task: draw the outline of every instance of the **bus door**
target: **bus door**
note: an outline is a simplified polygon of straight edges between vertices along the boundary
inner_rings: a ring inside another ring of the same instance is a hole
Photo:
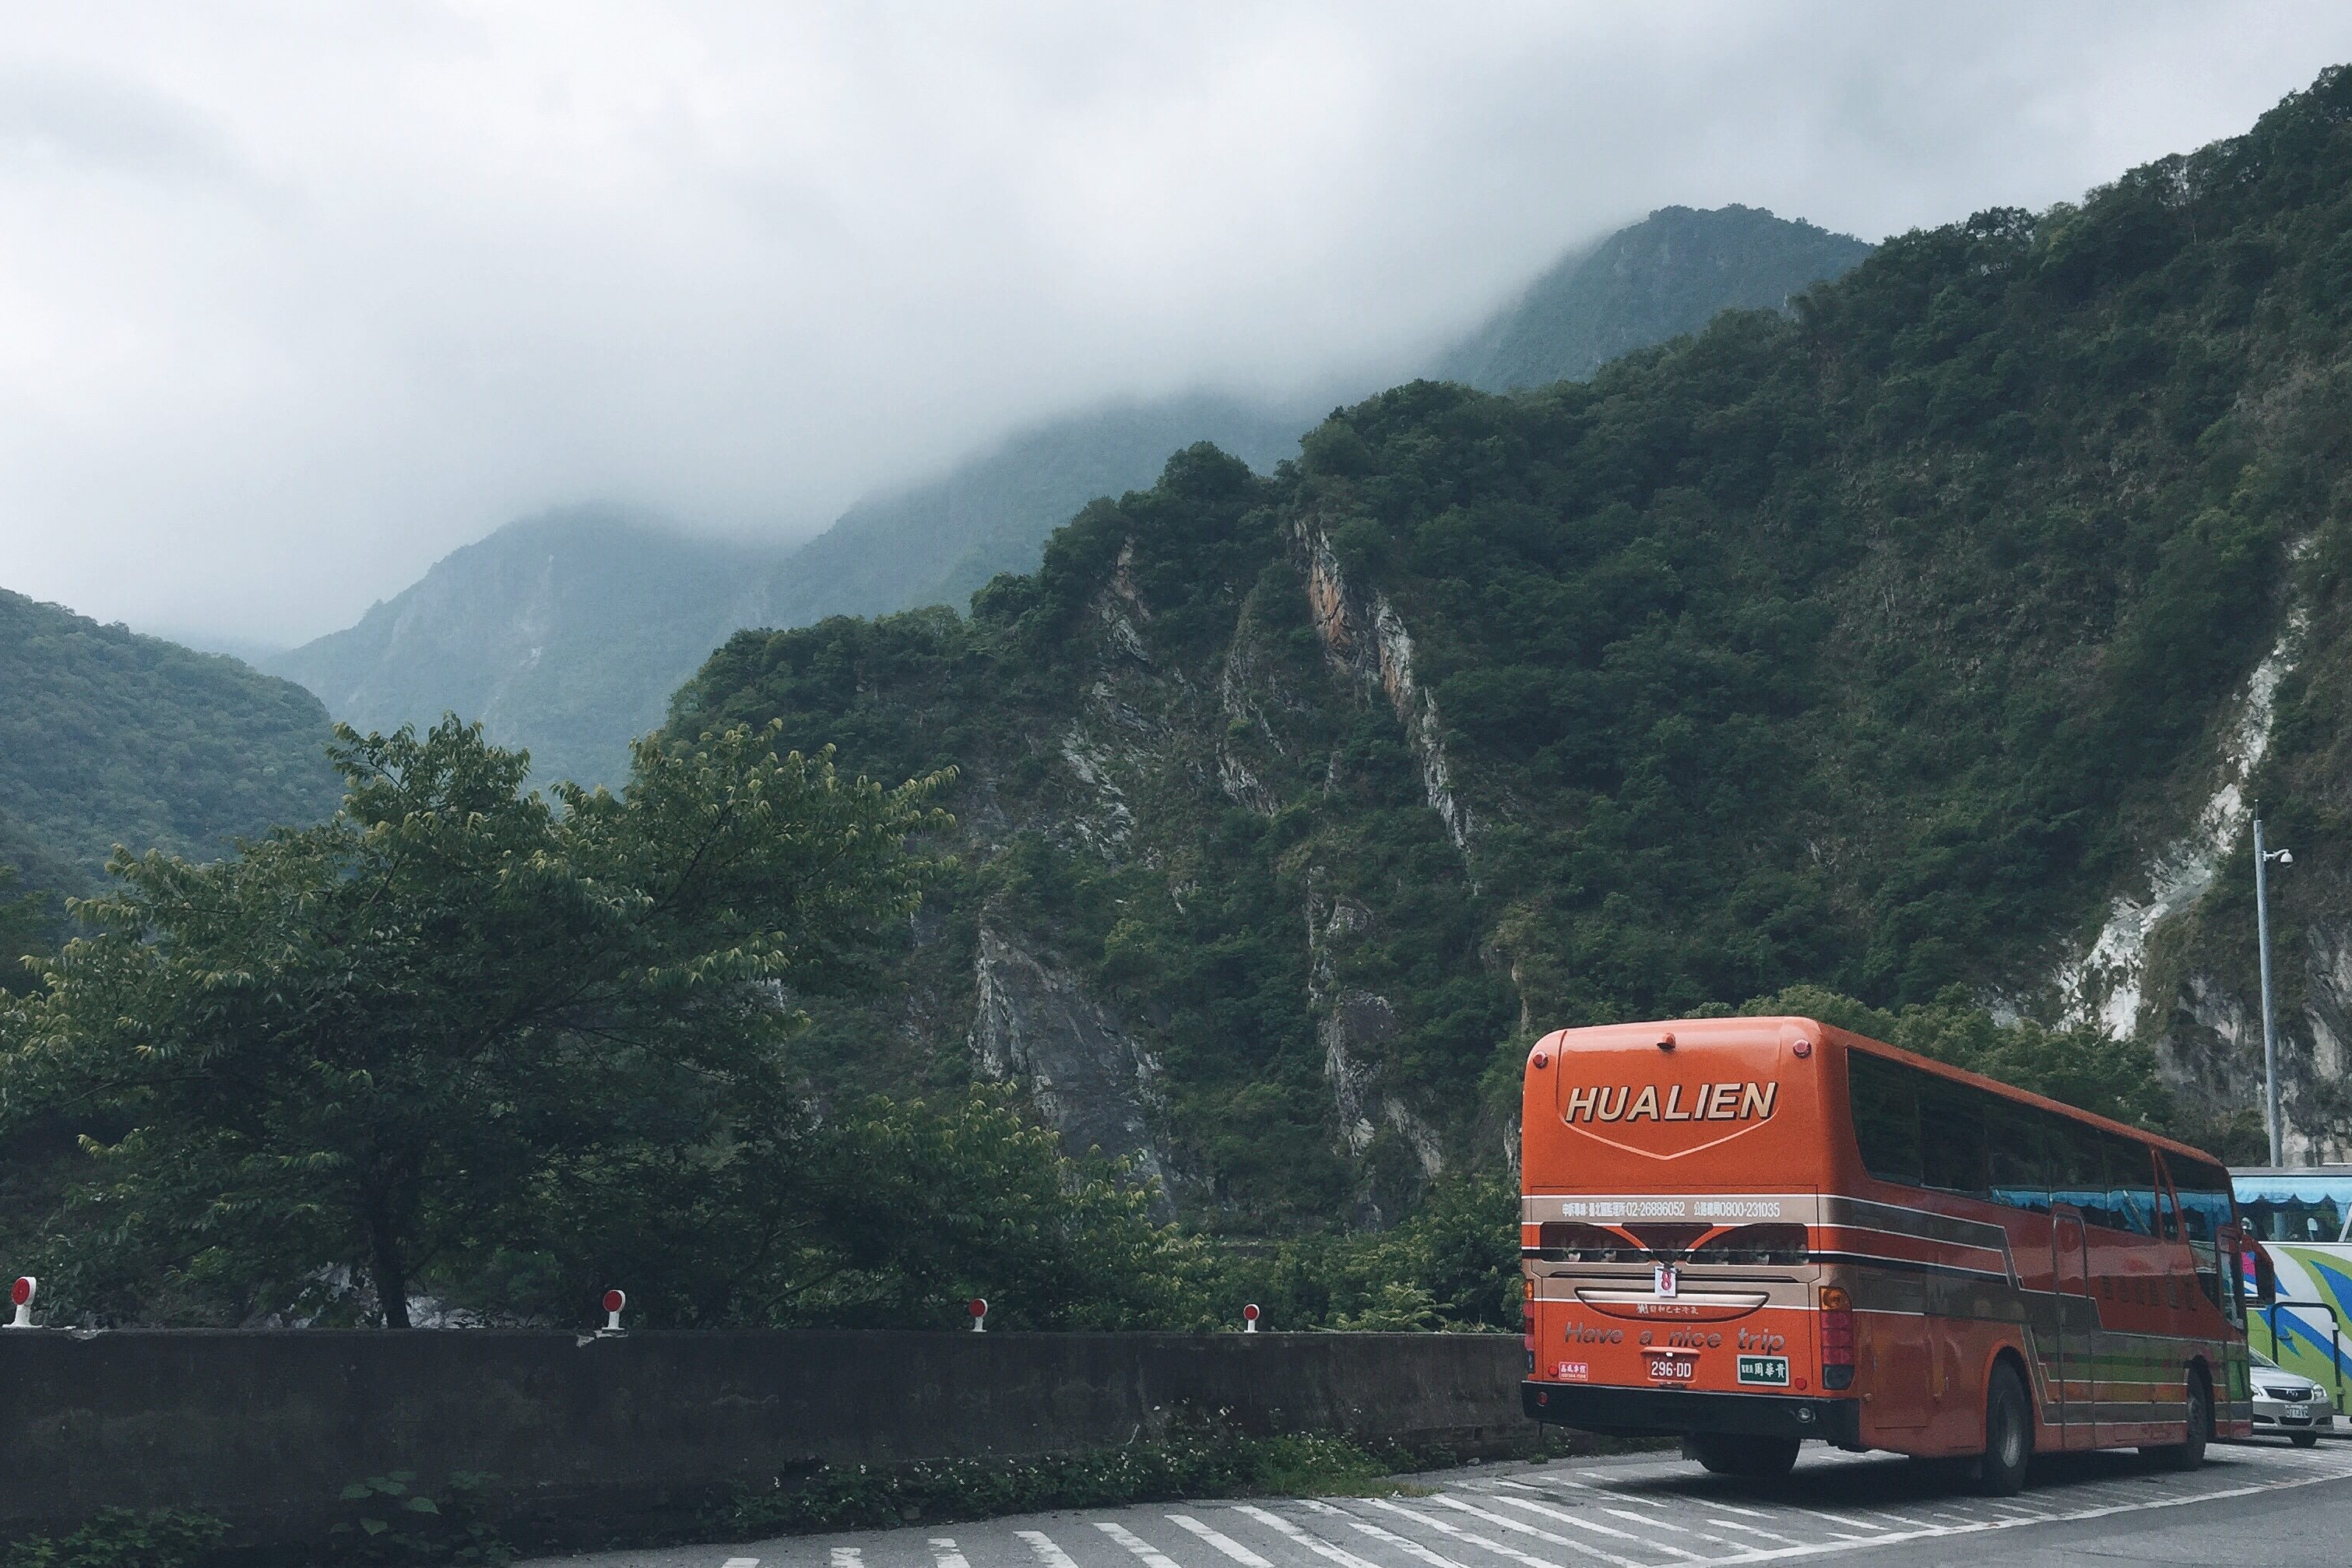
[[[2081,1212],[2072,1205],[2058,1203],[2052,1209],[2053,1266],[2057,1322],[2057,1373],[2052,1384],[2059,1402],[2058,1419],[2064,1426],[2068,1447],[2093,1444],[2095,1389],[2094,1345],[2097,1310],[2091,1293],[2086,1226]]]

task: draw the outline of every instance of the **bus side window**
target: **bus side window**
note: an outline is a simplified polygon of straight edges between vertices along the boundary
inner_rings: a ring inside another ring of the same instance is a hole
[[[1863,1051],[1847,1051],[1849,1088],[1856,1141],[1865,1170],[1876,1179],[1918,1186],[1922,1174],[1916,1079],[1927,1076]]]
[[[2156,1163],[2157,1172],[2156,1195],[2158,1236],[2166,1241],[2180,1241],[2183,1237],[2179,1205],[2167,1164],[2161,1152],[2151,1150],[2150,1154]]]
[[[2072,1205],[2080,1210],[2090,1224],[2112,1226],[2107,1210],[2107,1190],[2104,1173],[2102,1138],[2097,1130],[2068,1119],[2053,1116],[2055,1166],[2052,1174],[2053,1200]]]
[[[1920,1142],[1923,1184],[1927,1187],[1981,1197],[1988,1193],[1988,1135],[1983,1094],[1972,1087],[1931,1079],[1920,1087]]]
[[[2154,1214],[2155,1203],[2153,1168],[2147,1147],[2115,1134],[2101,1134],[2108,1191],[2109,1223],[2114,1228],[2152,1237],[2156,1233]]]
[[[1995,1202],[2030,1212],[2048,1213],[2050,1202],[2042,1113],[2037,1109],[1996,1100],[1988,1111],[1988,1134],[1992,1196]]]

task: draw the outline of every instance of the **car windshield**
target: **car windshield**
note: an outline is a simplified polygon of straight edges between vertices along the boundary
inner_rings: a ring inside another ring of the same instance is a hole
[[[2256,1365],[2263,1368],[2274,1371],[2281,1370],[2275,1362],[2258,1351],[2249,1349],[2250,1360]]]

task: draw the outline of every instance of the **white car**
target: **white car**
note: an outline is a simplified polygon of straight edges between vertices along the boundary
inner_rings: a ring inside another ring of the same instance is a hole
[[[2252,1417],[2258,1435],[2265,1428],[2284,1434],[2298,1447],[2315,1447],[2323,1433],[2333,1432],[2335,1411],[2326,1387],[2298,1373],[2284,1370],[2260,1352],[2250,1351],[2252,1389]]]

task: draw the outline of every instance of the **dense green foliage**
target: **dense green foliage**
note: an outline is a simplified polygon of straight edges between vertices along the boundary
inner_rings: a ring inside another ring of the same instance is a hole
[[[310,821],[333,806],[335,778],[321,752],[330,726],[319,701],[290,682],[262,677],[234,659],[197,652],[0,590],[0,860],[21,868],[27,886],[79,891],[89,884],[118,844],[207,858],[226,851],[238,836],[258,836],[278,823]]]
[[[2240,139],[2150,166],[2045,215],[2004,210],[1895,239],[1783,315],[1747,313],[1574,383],[1505,398],[1421,382],[1336,414],[1272,479],[1205,447],[1178,455],[1155,489],[1089,507],[1053,538],[1036,574],[992,583],[965,620],[937,612],[735,637],[678,697],[674,724],[782,721],[793,744],[838,743],[845,765],[895,779],[957,764],[961,863],[900,956],[902,994],[820,1019],[821,1071],[845,1084],[956,1079],[982,931],[1057,964],[1158,1053],[1162,1145],[1187,1210],[1229,1229],[1392,1215],[1438,1167],[1499,1161],[1525,1029],[1716,1010],[1797,985],[1828,986],[1924,1031],[1962,990],[2054,1017],[2057,963],[2209,790],[2234,694],[2301,603],[2320,637],[2343,602],[2352,210],[2352,73],[2333,70]],[[2150,1056],[2051,1032],[1968,1046],[1976,1059],[2157,1118]],[[2311,713],[2297,678],[2263,777],[2286,774],[2336,731]]]
[[[843,1470],[825,1465],[806,1479],[742,1495],[712,1533],[728,1541],[790,1532],[887,1528],[1059,1509],[1098,1509],[1214,1497],[1354,1494],[1390,1489],[1386,1478],[1406,1468],[1433,1467],[1446,1458],[1385,1445],[1364,1446],[1330,1434],[1250,1437],[1219,1430],[1132,1442],[1100,1452],[925,1461],[890,1468]]]
[[[119,1508],[102,1510],[82,1526],[61,1537],[32,1536],[10,1542],[0,1557],[0,1568],[184,1568],[209,1559],[226,1533],[223,1521],[206,1512],[190,1510],[163,1510],[141,1513]]]
[[[1865,242],[1746,206],[1731,205],[1705,212],[1672,205],[1610,236],[1591,250],[1565,258],[1529,285],[1524,295],[1441,359],[1438,375],[1487,391],[1503,392],[1587,378],[1621,355],[1700,330],[1725,309],[1780,309],[1812,284],[1840,276],[1870,253]]]
[[[21,890],[19,875],[15,867],[0,863],[0,993],[31,989],[35,978],[30,961],[50,943],[52,923],[44,899]]]
[[[43,988],[0,1011],[0,1133],[63,1127],[87,1150],[44,1212],[32,1249],[69,1311],[242,1319],[258,1310],[332,1312],[336,1266],[369,1279],[383,1322],[405,1327],[411,1284],[434,1268],[460,1279],[540,1259],[584,1300],[599,1245],[639,1221],[639,1247],[698,1207],[757,1235],[703,1236],[705,1277],[690,1302],[675,1276],[669,1313],[747,1311],[739,1296],[815,1270],[793,1176],[816,1139],[782,1055],[799,1016],[792,1001],[862,981],[880,931],[912,910],[924,868],[901,844],[926,823],[927,780],[886,792],[740,729],[690,747],[643,746],[625,795],[565,790],[557,805],[521,788],[525,763],[451,721],[425,737],[340,734],[333,756],[350,785],[341,810],[322,825],[277,832],[207,866],[156,852],[114,862],[117,888],[77,909],[86,929],[43,968]],[[949,1131],[881,1122],[859,1135],[944,1142],[936,1164],[976,1158]]]

